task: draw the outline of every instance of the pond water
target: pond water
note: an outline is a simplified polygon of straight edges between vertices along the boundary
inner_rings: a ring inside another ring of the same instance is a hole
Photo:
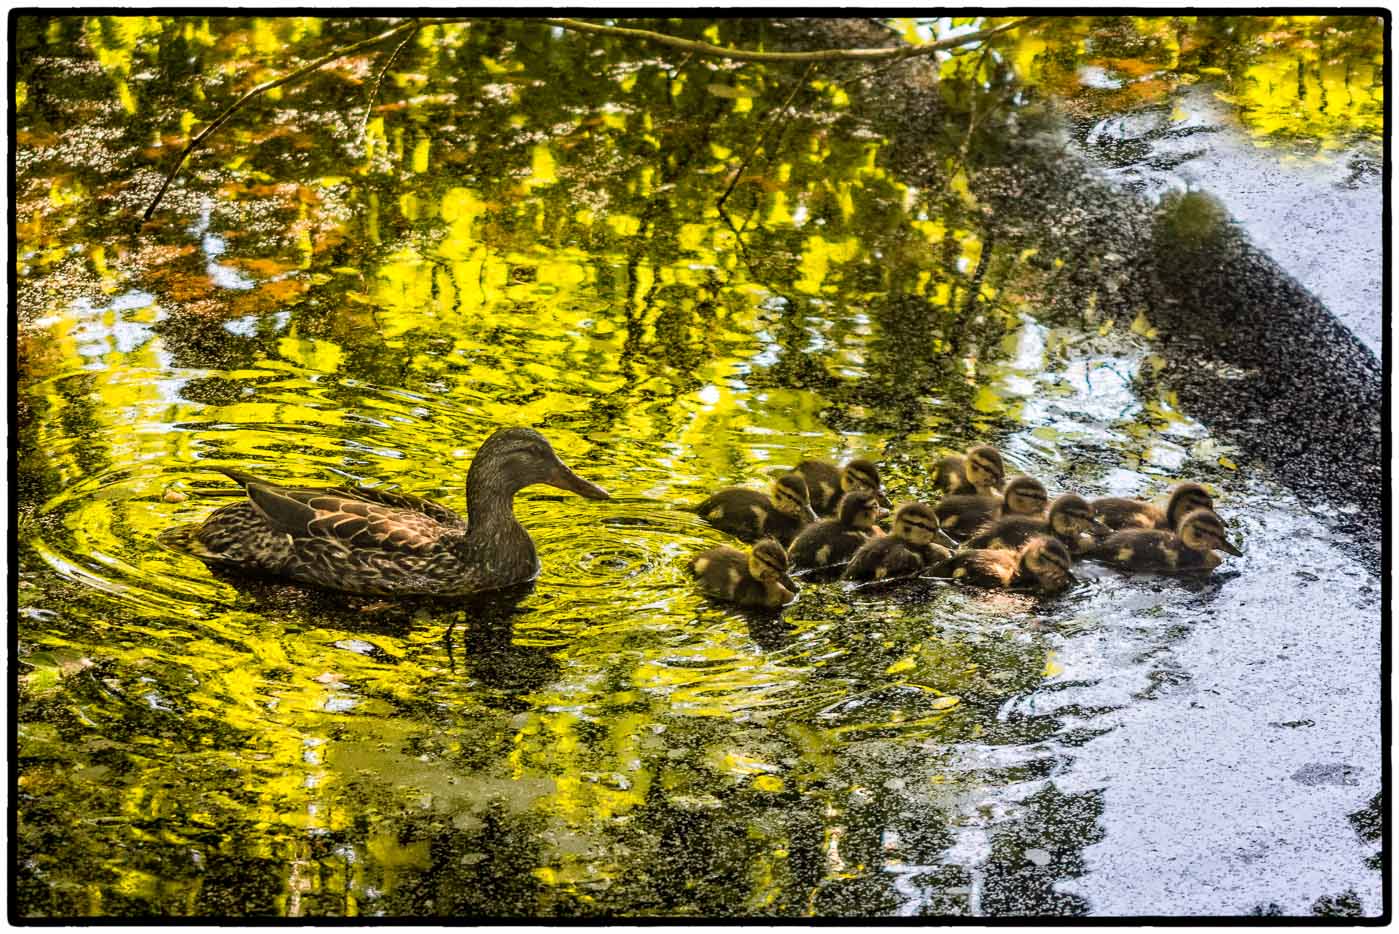
[[[231,124],[195,156],[144,230],[136,220],[196,120],[279,67],[387,29],[385,21],[66,17],[18,22],[18,496],[17,883],[11,916],[765,916],[1377,913],[1373,837],[1358,829],[1379,785],[1379,586],[1300,502],[1182,412],[1158,372],[1148,321],[1099,330],[1039,319],[1034,272],[994,250],[966,184],[919,192],[880,163],[884,142],[852,115],[841,84],[809,75],[785,111],[797,72],[656,56],[656,49],[510,21],[433,27],[413,36],[380,82],[381,58],[350,57]],[[919,582],[875,590],[811,583],[780,616],[749,615],[701,599],[683,572],[689,555],[727,540],[690,511],[714,487],[765,482],[802,458],[876,457],[894,499],[928,497],[931,462],[982,440],[1053,490],[1156,496],[1181,477],[1207,482],[1244,555],[1204,580],[1131,576],[1083,565],[1081,585],[1054,600]],[[502,425],[537,427],[572,468],[614,495],[595,503],[536,486],[516,499],[544,566],[534,585],[459,605],[395,606],[221,576],[157,543],[158,533],[230,501],[221,465],[306,484],[380,484],[464,508],[464,471],[481,440]],[[707,38],[749,45],[783,39],[780,22],[716,24]]]

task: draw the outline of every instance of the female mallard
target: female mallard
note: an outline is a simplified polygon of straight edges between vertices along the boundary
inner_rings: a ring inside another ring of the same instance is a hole
[[[1099,543],[1090,555],[1101,561],[1129,570],[1168,572],[1187,571],[1210,571],[1222,562],[1213,550],[1222,550],[1234,556],[1242,556],[1242,551],[1228,540],[1223,523],[1211,509],[1197,509],[1185,515],[1174,532],[1156,529],[1131,529],[1115,532]]]
[[[807,486],[800,474],[790,473],[778,478],[774,483],[771,496],[745,487],[730,487],[718,491],[699,504],[696,511],[715,528],[733,535],[746,542],[752,542],[764,537],[773,537],[786,547],[806,524],[816,518],[809,503]]]
[[[929,505],[919,502],[903,504],[894,514],[892,534],[868,540],[851,559],[842,576],[843,580],[870,581],[906,576],[951,557],[951,551],[933,541],[934,536],[940,535],[952,542],[941,530],[935,513]]]
[[[994,447],[982,445],[973,447],[964,455],[945,456],[935,464],[933,486],[951,495],[968,495],[972,494],[989,495],[999,492],[1004,480],[1005,471],[1003,459],[999,451]]]
[[[876,534],[876,523],[880,517],[881,511],[875,492],[861,489],[844,494],[839,504],[838,517],[820,520],[805,527],[797,536],[789,548],[789,558],[793,566],[800,568],[816,568],[845,564],[869,537]]]
[[[360,594],[457,596],[500,588],[532,579],[541,569],[532,540],[513,514],[513,496],[522,488],[542,482],[591,499],[608,499],[607,492],[577,475],[560,460],[544,437],[530,429],[499,429],[480,447],[467,473],[467,523],[449,508],[411,495],[353,487],[309,489],[282,487],[238,470],[221,471],[247,489],[247,500],[217,509],[200,525],[170,529],[161,540],[205,561],[242,570],[260,572],[326,588]]]
[[[1011,515],[1043,518],[1048,500],[1047,492],[1040,482],[1028,476],[1016,476],[1006,485],[1004,496],[984,495],[950,495],[942,498],[935,506],[935,511],[943,529],[955,537],[968,537],[990,522]]]
[[[1050,506],[1047,518],[1024,515],[1005,516],[986,525],[963,544],[968,548],[1016,549],[1034,537],[1051,535],[1061,541],[1073,555],[1079,553],[1093,540],[1084,538],[1085,533],[1108,534],[1111,530],[1096,516],[1092,505],[1080,495],[1069,493],[1057,497]]]
[[[1164,510],[1157,504],[1135,499],[1119,497],[1104,497],[1091,501],[1095,511],[1106,526],[1113,530],[1144,529],[1156,529],[1174,532],[1185,515],[1199,509],[1213,510],[1214,504],[1209,492],[1198,483],[1181,483],[1173,489]]]
[[[820,516],[830,516],[834,514],[844,494],[857,490],[871,490],[881,506],[888,507],[890,502],[882,490],[878,467],[870,460],[858,458],[848,461],[841,469],[828,462],[817,460],[804,460],[796,465],[795,472],[801,474],[807,485],[813,510]]]
[[[729,546],[719,546],[708,550],[695,557],[689,564],[690,573],[695,577],[702,592],[711,597],[744,606],[774,608],[782,606],[791,600],[799,589],[787,573],[788,554],[775,539],[768,538],[756,542],[748,554]]]

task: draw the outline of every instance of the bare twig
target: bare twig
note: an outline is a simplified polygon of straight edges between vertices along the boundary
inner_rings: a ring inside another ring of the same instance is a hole
[[[603,25],[575,19],[554,17],[540,20],[563,29],[644,40],[685,50],[697,55],[749,62],[792,63],[835,61],[868,61],[917,57],[987,39],[1007,30],[1032,23],[1038,17],[1025,17],[997,26],[920,45],[865,49],[836,49],[793,52],[767,52],[727,48],[643,29]]]
[[[425,26],[466,21],[470,18],[437,18],[412,20],[400,24],[374,37],[335,49],[291,73],[262,83],[251,89],[227,108],[211,123],[187,144],[143,215],[143,221],[148,220],[171,183],[180,171],[189,155],[246,103],[274,88],[299,80],[329,63],[345,56],[388,40],[406,31],[414,31]]]
[[[367,131],[367,127],[374,105],[387,72],[402,51],[418,32],[420,27],[415,27],[394,50],[385,62],[379,72],[372,90],[365,107],[365,111],[360,130],[360,136],[362,140]]]
[[[917,46],[865,49],[838,49],[795,52],[768,52],[731,49],[642,29],[604,25],[568,18],[551,17],[535,20],[566,30],[646,40],[684,50],[694,55],[725,58],[736,61],[784,63],[802,62],[895,60],[916,57],[988,39],[1007,30],[1033,23],[1038,17],[1024,17],[993,27]],[[248,102],[270,90],[302,79],[330,62],[389,40],[406,32],[412,33],[426,26],[470,22],[474,17],[441,17],[408,20],[378,35],[334,50],[290,73],[257,85],[231,104],[186,145],[141,218],[148,220],[192,152]]]
[[[770,122],[763,133],[750,149],[731,178],[727,187],[718,200],[717,204],[721,212],[726,201],[753,157],[766,141],[775,124]],[[799,90],[803,87],[816,63],[811,63],[795,83],[779,110],[779,121],[785,119],[786,113]]]

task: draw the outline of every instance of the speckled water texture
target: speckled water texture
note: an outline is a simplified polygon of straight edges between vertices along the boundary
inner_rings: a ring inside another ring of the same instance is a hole
[[[1231,28],[1129,17],[1065,20],[999,37],[994,56],[811,70],[729,64],[507,19],[423,31],[375,87],[385,57],[354,56],[229,123],[176,181],[148,228],[134,223],[187,134],[258,79],[389,27],[387,20],[57,17],[17,23],[16,529],[18,538],[14,920],[60,917],[746,918],[1379,915],[1381,891],[1379,372],[1372,283],[1379,277],[1373,25],[1342,17],[1315,72],[1331,107],[1274,106],[1256,88],[1293,65],[1268,50],[1312,49],[1313,25],[1236,17]],[[1082,563],[1079,585],[1054,600],[924,581],[868,586],[810,583],[782,614],[745,614],[701,598],[684,571],[692,554],[731,541],[691,511],[708,492],[734,482],[762,486],[803,458],[875,457],[893,500],[931,496],[929,465],[982,440],[1055,492],[1159,496],[1181,477],[1206,483],[1243,554],[1204,579],[1134,576]],[[537,427],[570,467],[614,496],[600,503],[533,486],[515,501],[544,569],[534,584],[466,603],[389,604],[216,574],[157,537],[240,496],[219,465],[304,485],[355,482],[429,496],[463,513],[465,465],[486,435],[503,424]],[[746,47],[878,46],[952,23],[748,19],[645,24]]]

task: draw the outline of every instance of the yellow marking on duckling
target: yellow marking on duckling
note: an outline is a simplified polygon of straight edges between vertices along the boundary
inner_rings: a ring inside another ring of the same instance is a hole
[[[960,567],[954,570],[953,575],[954,578],[959,578],[965,576],[967,572],[966,568]]]
[[[1168,547],[1163,549],[1163,557],[1165,562],[1169,567],[1173,568],[1177,567],[1180,556],[1178,549]]]
[[[730,587],[735,588],[742,578],[742,573],[738,568],[730,566],[727,572]]]
[[[1118,551],[1117,560],[1120,562],[1127,562],[1132,560],[1135,555],[1135,552],[1133,548],[1129,546],[1125,546]]]
[[[875,572],[875,580],[880,580],[887,576],[888,572],[888,568],[880,565]],[[960,574],[961,569],[959,569]]]
[[[821,482],[819,485],[819,489],[823,500],[828,500],[832,496],[836,489],[830,484],[826,482]]]
[[[816,554],[816,559],[817,563],[822,565],[826,563],[830,553],[830,545],[820,547]]]
[[[717,521],[723,518],[725,511],[723,506],[716,506],[707,514],[707,518],[711,521]]]
[[[759,528],[764,528],[768,512],[764,507],[754,504],[751,508],[756,518]]]
[[[693,565],[693,571],[697,574],[701,574],[705,572],[711,563],[711,559],[706,557],[701,557],[696,559]]]

